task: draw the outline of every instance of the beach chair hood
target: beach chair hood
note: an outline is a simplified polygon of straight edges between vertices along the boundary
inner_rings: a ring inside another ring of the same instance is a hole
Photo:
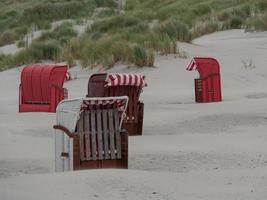
[[[57,125],[60,125],[66,128],[71,132],[74,132],[78,121],[80,117],[80,113],[86,110],[94,109],[99,107],[103,108],[105,107],[110,108],[108,107],[117,108],[120,112],[121,116],[120,121],[120,128],[125,115],[125,111],[127,107],[128,101],[128,97],[126,96],[121,96],[119,97],[107,97],[85,98],[81,98],[66,100],[61,101],[57,107],[56,113],[56,117]]]
[[[199,57],[194,57],[189,64],[186,69],[189,71],[196,70],[199,72],[200,76],[200,78],[205,78],[210,75],[219,74],[220,74],[220,69],[219,64],[217,60],[213,58]]]
[[[217,60],[213,58],[199,57],[194,57],[191,61],[187,68],[188,71],[197,70],[199,73],[200,77],[196,79],[195,80],[195,101],[200,103],[211,102],[217,102],[222,101],[221,87],[220,68],[219,64]]]
[[[61,64],[32,64],[24,67],[21,73],[21,81],[19,89],[19,112],[55,112],[57,104],[62,100],[67,97],[67,89],[63,88],[63,86],[67,70],[67,65]]]
[[[108,73],[105,82],[105,87],[116,86],[128,86],[126,85],[133,86],[137,86],[142,88],[147,86],[147,84],[145,80],[145,76],[138,74],[126,74],[114,73],[110,73],[109,75]]]

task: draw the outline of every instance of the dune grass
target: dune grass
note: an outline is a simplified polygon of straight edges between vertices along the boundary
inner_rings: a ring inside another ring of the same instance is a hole
[[[249,27],[248,20],[257,16],[261,16],[266,10],[266,1],[262,0],[225,0],[227,1],[214,0],[128,0],[126,6],[125,14],[117,15],[98,20],[94,23],[90,30],[88,30],[80,40],[80,48],[83,56],[76,59],[81,59],[84,66],[90,65],[93,66],[103,64],[101,65],[113,66],[116,62],[120,62],[132,64],[139,66],[153,66],[154,52],[165,55],[174,53],[179,54],[179,50],[176,44],[177,41],[188,42],[197,37],[206,34],[221,30],[241,28]],[[120,53],[120,57],[113,55],[118,51],[116,48],[122,45],[128,50]],[[261,30],[257,25],[256,30]]]
[[[61,45],[63,45],[67,43],[72,38],[77,36],[77,32],[73,29],[73,25],[71,23],[67,22],[63,23],[59,26],[54,29],[53,31],[48,31],[42,34],[42,36],[36,41],[41,41],[54,40],[58,41]]]
[[[0,44],[1,45],[10,43],[10,40],[1,39],[8,34],[4,33],[7,31],[13,35],[12,41],[20,39],[23,36],[33,28],[42,29],[49,29],[51,22],[59,20],[68,19],[76,19],[90,17],[96,7],[101,6],[108,6],[112,7],[116,6],[113,0],[83,0],[79,1],[73,0],[57,0],[59,1],[51,0],[23,0],[25,1],[17,0],[4,0],[0,2]]]
[[[117,3],[112,0],[84,0],[79,2],[72,0],[62,0],[58,1],[48,0],[31,0],[19,1],[19,5],[14,6],[16,9],[9,5],[7,0],[1,3],[6,9],[0,8],[3,12],[0,15],[0,45],[2,36],[5,44],[26,33],[28,28],[33,23],[39,27],[45,27],[55,20],[72,18],[78,21],[91,16],[95,8],[100,8],[93,14],[94,24],[82,36],[78,37],[74,31],[66,24],[59,30],[49,31],[45,34],[27,49],[13,56],[5,56],[0,58],[2,63],[13,63],[9,60],[14,60],[13,64],[18,64],[20,59],[25,63],[42,59],[51,59],[68,61],[71,65],[75,64],[75,60],[81,60],[82,66],[93,66],[102,65],[110,67],[117,63],[133,64],[137,66],[153,66],[155,52],[162,55],[171,54],[180,54],[176,41],[189,42],[195,38],[205,34],[228,29],[243,28],[248,31],[267,30],[267,0],[261,0],[152,0],[127,0],[124,12],[116,12]],[[42,53],[34,47],[40,45],[42,50]],[[47,12],[49,16],[45,17],[43,9]],[[8,22],[2,28],[1,26],[4,22]],[[22,7],[21,11],[17,8]],[[63,11],[59,13],[59,9]]]
[[[63,49],[65,49],[68,44],[72,44],[71,42],[78,35],[73,29],[72,24],[68,23],[63,23],[52,31],[48,31],[42,34],[41,37],[34,41],[33,41],[31,45],[20,51],[12,56],[10,55],[0,55],[0,69],[2,70],[6,69],[6,66],[21,65],[30,63],[39,62],[43,60],[50,60],[59,61],[68,60],[69,54],[68,56],[64,53]],[[76,54],[72,50],[72,54],[78,55]]]

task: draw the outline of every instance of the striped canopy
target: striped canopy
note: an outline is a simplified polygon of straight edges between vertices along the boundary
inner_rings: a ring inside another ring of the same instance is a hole
[[[83,99],[83,102],[81,106],[81,111],[93,109],[102,108],[116,108],[121,111],[124,111],[126,106],[127,106],[128,97],[126,96],[124,97],[123,95],[123,98],[117,97],[95,98],[89,98]]]
[[[112,74],[108,74],[105,81],[106,82],[105,87],[116,86],[128,86],[126,85],[133,86],[137,86],[142,88],[147,86],[147,84],[145,81],[145,76],[137,74],[126,74],[114,73],[110,73]]]
[[[197,69],[197,65],[195,59],[193,58],[190,62],[186,69],[186,70],[190,71],[195,70]]]
[[[114,108],[119,110],[121,115],[120,123],[120,127],[125,116],[125,111],[127,107],[128,101],[128,97],[126,96],[121,96],[119,97],[109,97],[85,98],[81,98],[65,100],[62,101],[58,104],[56,112],[57,124],[66,127],[70,132],[74,131],[78,120],[79,120],[81,112],[86,111],[84,110],[101,109],[105,109]]]

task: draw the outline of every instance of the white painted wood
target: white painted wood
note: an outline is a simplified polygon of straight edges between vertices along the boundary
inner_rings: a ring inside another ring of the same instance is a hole
[[[63,126],[69,130],[70,132],[74,132],[77,122],[80,116],[80,109],[83,101],[82,97],[81,99],[65,100],[61,101],[58,105],[57,107],[56,114],[57,125],[59,125]]]
[[[61,131],[60,130],[56,130],[55,137],[55,171],[58,172],[68,171],[73,170],[73,139],[68,137],[68,136]],[[68,158],[63,158],[61,155],[62,151],[63,152],[70,154]]]
[[[63,150],[63,141],[64,137],[63,139],[64,133],[62,131],[56,130],[55,131],[55,171],[58,172],[62,172],[63,170],[63,163],[61,157],[61,153]]]
[[[68,153],[68,154],[70,153],[69,149],[70,151],[69,144],[69,137],[66,135],[64,135],[63,144],[63,151],[64,153]],[[69,157],[61,157],[63,164],[63,171],[69,171],[70,169],[70,165],[69,167],[70,162],[69,161]]]
[[[73,138],[69,138],[69,170],[72,171],[73,171]]]

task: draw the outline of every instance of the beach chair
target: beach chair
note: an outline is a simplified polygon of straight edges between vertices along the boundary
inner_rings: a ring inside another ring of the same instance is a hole
[[[21,73],[21,82],[19,88],[19,112],[55,112],[58,103],[63,99],[67,98],[68,93],[67,89],[63,88],[65,78],[67,71],[67,65],[51,64],[35,64],[24,67]]]
[[[123,122],[123,128],[126,129],[129,135],[142,135],[143,124],[144,110],[144,104],[139,100],[143,87],[147,86],[145,81],[145,77],[141,75],[131,74],[111,74],[101,73],[99,74],[94,74],[89,78],[88,85],[88,92],[87,97],[98,97],[121,96],[128,96],[129,100],[128,105],[126,112],[126,116]]]
[[[125,111],[128,101],[128,96],[123,96],[121,97],[95,98],[91,98],[68,100],[64,100],[58,104],[56,115],[57,119],[57,125],[54,126],[55,132],[55,168],[57,172],[62,171],[102,168],[128,168],[128,135],[126,131],[121,129],[122,122],[125,115]]]
[[[197,70],[199,73],[200,77],[196,79],[195,80],[195,101],[200,103],[211,102],[217,102],[222,101],[221,87],[220,68],[219,64],[217,60],[213,58],[199,57],[194,57],[191,61],[187,68],[188,71]]]

